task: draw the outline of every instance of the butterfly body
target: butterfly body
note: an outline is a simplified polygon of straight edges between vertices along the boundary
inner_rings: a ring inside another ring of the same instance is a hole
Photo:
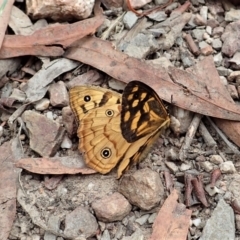
[[[83,153],[86,164],[97,171],[104,174],[110,172],[118,163],[118,177],[120,177],[129,164],[138,162],[150,146],[161,133],[161,130],[169,126],[170,121],[167,113],[158,95],[148,86],[138,81],[132,81],[125,88],[122,95],[110,90],[97,87],[81,86],[70,89],[70,105],[79,123],[78,136],[80,139],[79,150]]]

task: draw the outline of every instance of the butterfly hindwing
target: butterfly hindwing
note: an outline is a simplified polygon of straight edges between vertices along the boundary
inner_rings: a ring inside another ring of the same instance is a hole
[[[131,81],[126,87],[123,92],[122,97],[121,125],[121,128],[123,136],[127,141],[132,143],[141,138],[149,134],[153,134],[161,128],[169,125],[170,121],[169,117],[165,108],[161,100],[155,91],[144,83],[137,81]]]

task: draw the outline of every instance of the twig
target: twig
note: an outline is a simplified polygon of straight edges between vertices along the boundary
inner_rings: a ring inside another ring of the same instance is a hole
[[[103,33],[101,37],[101,39],[106,40],[109,36],[111,32],[123,18],[125,14],[125,11],[123,14],[119,16],[116,20],[114,20],[110,27],[104,32]]]
[[[216,141],[213,138],[206,127],[203,122],[200,122],[199,127],[199,132],[203,138],[208,147],[216,147],[217,145]]]
[[[194,193],[195,193],[197,197],[205,207],[209,207],[209,203],[207,201],[204,190],[202,180],[202,176],[200,175],[198,176],[197,177],[192,179],[191,182],[193,186]]]
[[[147,15],[153,12],[154,11],[160,10],[170,5],[173,1],[174,0],[169,0],[166,4],[159,6],[156,7],[145,11],[141,13],[137,12],[131,5],[130,0],[126,0],[126,2],[128,9],[136,14],[137,16],[142,17]]]
[[[213,171],[211,174],[211,178],[210,187],[213,188],[214,188],[215,185],[217,180],[220,178],[221,174],[221,172],[219,168],[218,168],[214,170]]]
[[[184,34],[183,37],[186,41],[189,47],[191,52],[195,55],[198,56],[200,54],[200,50],[196,43],[194,41],[191,35],[189,34]]]
[[[240,151],[239,151],[237,146],[230,142],[225,135],[216,125],[210,118],[211,117],[206,116],[206,117],[212,126],[222,139],[226,144],[233,152],[234,153],[238,155],[240,155]]]
[[[201,114],[195,114],[189,127],[187,132],[183,143],[179,153],[179,159],[183,161],[184,161],[186,157],[186,153],[188,150],[195,135],[197,129],[201,120],[202,116]]]

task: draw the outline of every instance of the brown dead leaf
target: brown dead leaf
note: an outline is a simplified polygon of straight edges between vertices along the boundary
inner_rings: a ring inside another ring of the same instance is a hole
[[[174,82],[171,79],[168,73],[163,69],[159,67],[155,68],[137,59],[131,57],[119,51],[113,49],[112,43],[93,37],[87,37],[75,43],[74,47],[69,48],[65,54],[65,57],[83,62],[101,70],[113,77],[119,80],[127,83],[133,80],[138,80],[144,82],[153,88],[159,95],[163,99],[168,102],[185,109],[205,115],[226,119],[240,121],[240,107],[228,101],[223,105],[214,99],[213,100],[209,94],[205,95],[208,91],[203,83],[197,80],[206,78],[209,79],[206,75],[209,73],[205,71],[195,76],[191,73],[173,68],[170,69],[170,73],[173,78]],[[181,74],[182,77],[186,78],[188,86],[183,86],[179,80],[179,76],[176,74]],[[209,61],[212,61],[212,57]]]
[[[8,24],[11,13],[12,5],[13,7],[14,0],[6,1],[0,0],[0,13],[1,11],[0,18],[0,50],[2,45],[2,44]]]
[[[16,186],[18,174],[13,164],[18,158],[22,156],[21,148],[19,145],[18,139],[13,139],[12,141],[4,143],[0,148],[1,155],[0,156],[0,239],[3,240],[8,239],[9,234],[11,230],[12,225],[15,218],[16,210]]]
[[[84,174],[91,174],[96,173],[96,171],[86,167],[81,164],[81,160],[79,155],[78,157],[64,157],[42,158],[24,158],[19,160],[15,165],[16,167],[25,169],[25,170],[39,174],[75,174],[79,173]]]
[[[104,16],[98,16],[71,24],[55,24],[38,30],[33,34],[28,36],[16,35],[6,35],[3,42],[2,47],[0,50],[0,59],[10,58],[13,57],[27,55],[52,56],[59,56],[63,55],[64,51],[62,47],[66,48],[67,47],[77,40],[95,32],[98,27],[102,24],[104,20]],[[53,46],[48,46],[51,45],[60,45],[63,47]]]
[[[178,196],[178,192],[174,189],[164,203],[157,216],[153,224],[153,232],[149,240],[157,240],[161,239],[176,240],[186,240],[192,211],[187,209],[185,205],[177,202]]]
[[[217,102],[227,110],[228,106],[233,106],[234,102],[226,88],[223,84],[221,84],[218,73],[211,59],[213,58],[209,57],[205,58],[205,59],[189,69],[193,74],[194,72],[197,76],[201,76],[201,73],[206,72],[207,74],[203,75],[205,76],[201,78],[201,81],[206,89],[206,90],[205,94],[210,96],[208,97],[213,100],[215,102]],[[240,147],[240,123],[235,121],[231,121],[223,119],[219,119],[215,118],[215,122],[218,126],[228,137],[230,139],[237,145]]]

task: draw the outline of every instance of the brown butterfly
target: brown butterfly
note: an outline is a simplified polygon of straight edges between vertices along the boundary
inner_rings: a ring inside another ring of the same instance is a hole
[[[80,140],[79,146],[79,150],[83,153],[86,164],[90,167],[103,174],[109,173],[118,163],[118,178],[121,176],[123,171],[128,167],[130,163],[135,163],[141,160],[145,155],[152,144],[159,136],[163,129],[167,128],[170,123],[170,119],[164,106],[161,100],[153,89],[141,82],[137,81],[132,81],[126,85],[122,95],[116,92],[104,88],[89,86],[80,86],[70,89],[70,105],[77,119],[79,126],[77,133]]]

